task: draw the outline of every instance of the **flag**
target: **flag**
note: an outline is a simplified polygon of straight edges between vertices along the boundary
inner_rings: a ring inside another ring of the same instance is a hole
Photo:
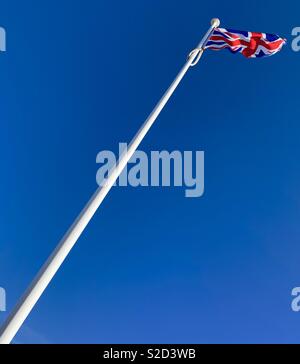
[[[207,49],[218,50],[226,48],[230,50],[233,54],[239,52],[247,58],[257,58],[270,56],[280,51],[282,47],[286,42],[286,40],[278,36],[273,34],[242,31],[235,30],[222,28],[216,28],[212,34],[209,38],[205,48]]]

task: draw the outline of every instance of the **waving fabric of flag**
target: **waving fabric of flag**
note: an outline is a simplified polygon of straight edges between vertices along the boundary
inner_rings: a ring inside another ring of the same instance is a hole
[[[225,48],[229,49],[233,53],[241,53],[247,58],[258,58],[270,56],[280,51],[282,47],[287,41],[277,35],[265,33],[261,33],[242,31],[235,30],[222,28],[216,28],[213,32],[208,41],[205,48],[215,50],[220,50]]]

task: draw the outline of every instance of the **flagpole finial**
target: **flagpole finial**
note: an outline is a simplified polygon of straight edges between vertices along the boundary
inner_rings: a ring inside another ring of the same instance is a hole
[[[217,26],[218,28],[220,24],[220,20],[217,18],[213,18],[211,21],[211,25],[215,27],[216,28]]]

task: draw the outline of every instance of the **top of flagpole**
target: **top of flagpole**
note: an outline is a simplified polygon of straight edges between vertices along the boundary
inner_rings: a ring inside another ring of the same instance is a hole
[[[195,66],[198,62],[202,55],[205,48],[206,44],[208,41],[215,28],[219,27],[220,23],[220,20],[217,18],[212,18],[211,21],[211,25],[210,27],[199,43],[197,47],[195,48],[190,52],[188,57],[191,58],[192,56],[192,61],[190,64],[191,67]]]
[[[211,21],[211,25],[215,28],[219,27],[220,23],[220,20],[217,18],[213,18]]]
[[[208,39],[214,30],[214,29],[220,25],[220,20],[217,18],[213,18],[211,21],[211,25],[207,32],[206,33],[201,40],[197,47],[199,50],[204,48]]]

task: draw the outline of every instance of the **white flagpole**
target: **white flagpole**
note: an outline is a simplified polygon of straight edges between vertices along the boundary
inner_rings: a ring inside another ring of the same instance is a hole
[[[98,188],[72,225],[62,239],[56,248],[42,267],[33,281],[13,310],[7,319],[0,331],[0,344],[9,344],[12,340],[29,314],[48,285],[77,241],[89,222],[119,176],[126,165],[153,124],[186,73],[190,67],[196,64],[203,54],[203,48],[212,32],[220,23],[219,19],[211,19],[211,26],[198,45],[190,54],[185,64],[175,79],[153,110],[137,133],[130,144],[126,153],[122,155],[117,163],[112,170],[104,185]]]

